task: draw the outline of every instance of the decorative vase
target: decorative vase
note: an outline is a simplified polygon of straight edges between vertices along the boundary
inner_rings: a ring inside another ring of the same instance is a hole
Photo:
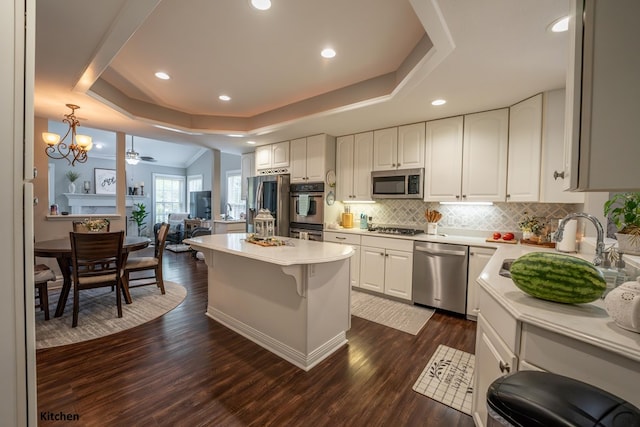
[[[625,234],[619,233],[615,233],[616,238],[618,242],[618,251],[625,254],[632,255],[640,255],[640,235]]]
[[[68,192],[71,193],[75,193],[76,189],[76,187],[75,183],[71,182],[70,182],[68,186]]]

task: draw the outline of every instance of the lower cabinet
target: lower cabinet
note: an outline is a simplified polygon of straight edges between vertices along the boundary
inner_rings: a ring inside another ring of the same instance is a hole
[[[469,247],[468,277],[467,290],[467,308],[466,315],[468,319],[475,320],[478,314],[479,309],[478,286],[477,279],[495,251],[495,248],[475,247]]]
[[[413,241],[400,239],[363,236],[361,241],[360,278],[360,287],[369,290],[411,301],[413,254]]]
[[[246,232],[246,222],[222,222],[214,221],[214,229],[213,233],[216,234],[238,233],[242,233]]]
[[[361,255],[360,252],[361,236],[349,233],[344,233],[324,231],[323,236],[323,241],[350,245],[354,249],[354,253],[350,259],[350,271],[351,287],[360,287],[360,259]]]

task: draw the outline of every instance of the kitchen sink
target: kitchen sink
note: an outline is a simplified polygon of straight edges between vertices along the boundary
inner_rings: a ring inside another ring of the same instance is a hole
[[[504,259],[500,269],[499,274],[500,275],[504,277],[511,278],[510,268],[515,259]]]

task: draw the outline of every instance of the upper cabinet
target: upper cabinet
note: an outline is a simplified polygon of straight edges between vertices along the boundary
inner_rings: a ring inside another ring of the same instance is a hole
[[[508,136],[508,108],[466,115],[464,121],[463,167],[462,182],[462,201],[483,201],[500,202],[505,200],[506,192],[506,183]]]
[[[425,122],[378,130],[374,131],[373,170],[410,169],[424,167],[424,152],[425,130]]]
[[[500,202],[505,200],[506,190],[508,131],[508,109],[495,110],[428,122],[426,126],[425,173],[425,201],[465,201]]]
[[[614,2],[590,0],[573,0],[570,24],[570,58],[567,75],[566,96],[566,125],[564,167],[565,188],[589,191],[636,191],[640,189],[640,168],[638,164],[640,153],[636,126],[640,112],[640,86],[637,81],[640,74],[640,55],[635,54],[637,41],[640,37],[640,27],[637,23],[637,18],[640,14],[640,3],[636,0],[621,0]]]
[[[541,154],[542,120],[542,94],[538,94],[512,106],[509,111],[508,165],[507,176],[507,186],[506,199],[510,202],[537,202],[539,198]]]
[[[336,199],[346,201],[366,201],[371,200],[371,175],[373,160],[373,132],[360,133],[360,134],[344,136],[337,138],[336,147]]]
[[[335,165],[335,138],[325,134],[322,134],[314,136],[292,140],[290,147],[291,183],[309,182],[323,182],[328,171],[334,169]]]
[[[564,191],[564,180],[562,176],[563,164],[565,98],[565,90],[561,89],[543,93],[542,156],[540,183],[540,202],[547,203],[584,203],[585,193],[581,192]]]
[[[255,153],[255,161],[256,175],[262,175],[278,173],[287,173],[289,166],[289,141],[285,141],[283,142],[257,147]]]

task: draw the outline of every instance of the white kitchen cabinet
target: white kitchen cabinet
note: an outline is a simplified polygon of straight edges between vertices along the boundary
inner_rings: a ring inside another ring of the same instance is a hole
[[[424,122],[385,129],[374,131],[374,159],[373,170],[410,169],[424,167],[425,126]]]
[[[256,148],[255,155],[255,161],[256,175],[263,175],[281,173],[287,173],[290,165],[289,156],[289,150],[290,142],[287,141],[261,146]]]
[[[542,140],[542,153],[540,187],[540,203],[584,203],[585,192],[564,191],[563,167],[565,108],[565,89],[560,89],[543,93],[543,117]]]
[[[344,136],[337,138],[336,147],[336,199],[344,201],[367,201],[371,200],[371,174],[373,158],[373,132],[366,132],[364,133]]]
[[[462,179],[462,201],[482,201],[501,202],[505,200],[506,192],[507,159],[508,141],[508,108],[472,114],[464,116],[463,168]]]
[[[640,3],[636,0],[622,0],[614,2],[590,0],[572,0],[569,32],[570,44],[570,58],[567,73],[566,96],[566,126],[564,168],[565,188],[589,191],[636,191],[640,186],[640,168],[637,163],[640,156],[640,145],[637,141],[637,128],[640,111],[640,86],[637,79],[640,74],[640,56],[636,54],[640,31],[637,19],[640,14]]]
[[[323,234],[323,241],[349,245],[354,249],[354,253],[350,259],[350,271],[351,287],[360,287],[360,260],[361,240],[361,236],[356,234],[325,231]]]
[[[500,337],[483,316],[480,312],[478,318],[476,334],[475,363],[475,371],[473,389],[472,414],[476,426],[483,427],[487,425],[487,416],[486,393],[489,387],[496,379],[516,371],[517,365],[517,358],[511,349],[502,341]]]
[[[328,171],[335,168],[335,138],[325,134],[318,135],[292,140],[290,144],[290,157],[291,183],[318,182],[323,182]]]
[[[471,246],[469,249],[468,276],[467,291],[467,304],[466,315],[468,319],[472,320],[476,319],[479,311],[478,284],[476,280],[495,252],[495,248],[477,247]]]
[[[411,292],[413,256],[413,241],[409,240],[363,236],[361,242],[360,287],[369,290],[411,301],[412,296]]]
[[[426,122],[425,168],[424,201],[459,201],[461,196],[462,180],[463,134],[463,115],[444,119]]]
[[[509,113],[508,161],[506,201],[511,202],[535,202],[539,201],[540,187],[541,159],[542,127],[542,93],[510,106]]]
[[[247,200],[248,182],[248,178],[255,176],[255,153],[247,153],[241,155],[241,200]]]
[[[213,225],[213,234],[243,233],[246,232],[246,222],[242,221],[222,221],[214,220]]]

